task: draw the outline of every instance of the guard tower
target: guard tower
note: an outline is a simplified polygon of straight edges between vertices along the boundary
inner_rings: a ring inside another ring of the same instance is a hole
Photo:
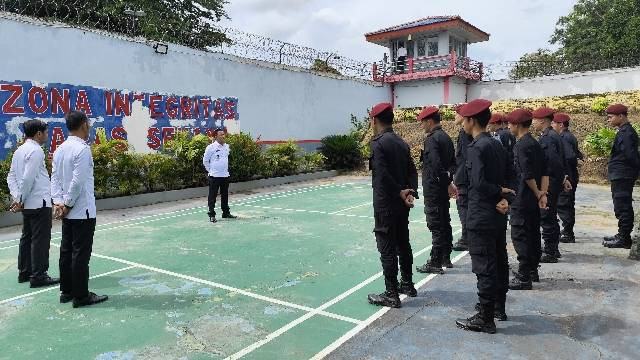
[[[364,34],[367,41],[389,48],[382,61],[373,64],[373,80],[391,85],[394,106],[403,108],[423,106],[427,104],[449,104],[466,102],[468,85],[480,81],[483,73],[483,64],[467,57],[467,48],[470,44],[489,40],[490,35],[467,22],[458,16],[434,16]]]

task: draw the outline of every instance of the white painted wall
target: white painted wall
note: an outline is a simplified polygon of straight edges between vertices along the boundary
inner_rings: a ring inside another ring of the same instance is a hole
[[[449,50],[449,36],[450,36],[448,31],[444,31],[438,34],[438,55],[446,55],[450,53]]]
[[[636,90],[640,89],[640,67],[627,68],[550,76],[519,80],[509,80],[482,82],[470,86],[469,93],[469,100],[483,98],[494,100],[536,98],[551,96],[558,96],[607,92]]]
[[[60,25],[54,26],[0,12],[0,81],[24,80],[45,83],[60,83],[147,92],[167,93],[186,96],[237,97],[240,129],[264,140],[303,139],[319,139],[326,135],[345,132],[350,128],[350,113],[362,117],[367,115],[367,108],[377,103],[390,100],[390,89],[374,83],[337,77],[315,75],[305,70],[249,61],[219,54],[207,53],[171,44],[167,55],[156,54],[151,46],[105,33],[75,29]]]
[[[428,105],[438,105],[443,103],[443,90],[444,88],[443,79],[430,79],[428,80],[411,81],[396,83],[395,88],[395,106],[401,108],[421,107]]]
[[[449,104],[458,104],[467,102],[467,89],[466,80],[462,78],[456,77],[450,77],[449,98]]]

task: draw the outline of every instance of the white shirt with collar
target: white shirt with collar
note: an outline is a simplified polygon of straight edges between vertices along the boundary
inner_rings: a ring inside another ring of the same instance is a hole
[[[32,139],[27,139],[15,152],[12,159],[10,170],[7,177],[8,186],[14,202],[22,203],[25,209],[39,209],[45,207],[51,207],[51,198],[49,174],[45,165],[45,155],[40,145]]]
[[[220,144],[216,141],[207,146],[203,159],[203,164],[208,173],[209,176],[214,177],[228,177],[230,176],[228,168],[229,163],[228,160],[230,149],[229,144]]]
[[[66,217],[68,219],[88,219],[96,217],[96,209],[94,189],[94,184],[93,161],[90,147],[85,141],[78,137],[74,136],[69,136],[56,150],[53,156],[51,183],[51,191],[53,200],[55,204],[63,204],[71,208]]]

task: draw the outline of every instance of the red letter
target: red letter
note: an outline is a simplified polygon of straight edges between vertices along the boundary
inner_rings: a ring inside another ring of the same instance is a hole
[[[114,127],[111,132],[111,138],[114,140],[126,140],[126,132],[123,127]]]
[[[201,99],[200,102],[203,106],[203,117],[206,119],[208,119],[210,115],[210,113],[209,108],[212,102],[210,99]]]
[[[63,114],[67,114],[70,110],[70,102],[69,89],[63,89],[63,95],[61,96],[57,88],[51,88],[51,111],[52,115],[57,115],[59,108]]]
[[[145,98],[145,94],[134,94],[133,97],[134,101],[143,101]]]
[[[148,140],[147,144],[149,148],[155,150],[159,149],[161,145],[161,141],[159,137],[160,135],[160,130],[156,127],[152,127],[148,129]]]
[[[115,95],[115,116],[119,116],[123,114],[126,116],[130,116],[131,114],[131,110],[130,103],[129,94],[123,94],[116,92]]]
[[[226,116],[225,114],[225,119],[235,119],[236,115],[236,109],[235,111],[236,101],[232,99],[226,99],[225,102],[225,110]]]
[[[41,114],[45,113],[49,105],[48,100],[48,96],[46,92],[43,88],[33,86],[28,93],[28,103],[30,108],[33,112],[37,114]],[[37,106],[36,101],[36,96],[38,93],[40,96],[40,106]]]
[[[163,113],[156,110],[157,102],[162,101],[162,96],[160,95],[152,95],[151,94],[149,103],[150,115],[153,119],[154,118],[162,117]]]
[[[167,143],[166,142],[172,139],[175,133],[175,128],[173,127],[163,127],[162,130],[162,137],[163,145]]]
[[[64,136],[64,134],[62,128],[58,126],[53,128],[52,131],[50,146],[49,148],[51,153],[55,152],[56,148],[65,141]]]
[[[193,135],[196,136],[194,135],[199,135],[201,133],[201,129],[199,127],[195,127],[193,130]]]
[[[215,129],[213,128],[207,128],[205,133],[208,137],[212,138],[210,137],[214,137],[216,136],[215,131]]]
[[[88,116],[92,116],[92,112],[90,104],[86,93],[86,90],[79,90],[75,108],[75,110],[82,111]]]
[[[106,115],[109,116],[113,116],[113,108],[112,97],[112,93],[108,91],[105,91],[105,103]]]
[[[182,97],[180,101],[181,107],[181,118],[184,119],[188,119],[192,117],[191,109],[192,103],[191,104],[191,99],[187,97]]]
[[[0,91],[11,91],[12,93],[2,107],[2,112],[5,114],[16,115],[20,115],[24,114],[24,107],[19,106],[15,106],[16,100],[20,98],[23,93],[23,89],[22,85],[2,84],[0,86]]]
[[[214,119],[220,119],[224,117],[222,106],[221,99],[216,99],[214,105]]]
[[[102,127],[99,127],[95,128],[95,136],[94,143],[98,145],[100,144],[100,137],[98,136],[99,132],[104,131],[104,128]]]
[[[178,109],[177,102],[176,98],[172,97],[170,97],[166,100],[165,109],[166,107],[166,112],[171,119],[175,119],[178,115]]]

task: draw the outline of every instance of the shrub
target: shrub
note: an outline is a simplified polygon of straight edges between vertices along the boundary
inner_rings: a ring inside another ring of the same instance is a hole
[[[175,134],[174,138],[166,142],[165,147],[165,153],[172,155],[176,158],[177,162],[176,175],[182,179],[184,186],[190,187],[193,186],[205,186],[207,183],[206,171],[203,165],[202,161],[206,147],[212,142],[207,136],[201,134],[193,136],[188,131],[181,131]]]
[[[587,150],[587,154],[594,156],[601,157],[605,157],[610,155],[613,142],[615,138],[616,134],[615,130],[609,128],[603,127],[594,133],[588,135],[585,140],[585,149]]]
[[[176,189],[182,187],[182,182],[180,178],[176,176],[175,169],[179,166],[176,158],[165,154],[144,154],[141,160],[146,176],[146,188],[150,191],[162,191]]]
[[[305,172],[311,172],[319,170],[324,168],[326,158],[321,153],[316,152],[312,153],[308,153],[303,156],[300,162],[299,171],[304,173]]]
[[[266,151],[264,155],[265,161],[265,168],[263,174],[267,177],[277,177],[291,175],[297,173],[301,162],[302,150],[294,141],[290,141],[270,146]]]
[[[4,160],[0,161],[0,211],[8,211],[11,200],[10,192],[6,181],[8,174],[10,170],[12,158],[12,153],[10,153]]]
[[[109,140],[92,146],[92,153],[94,161],[94,177],[95,189],[98,194],[103,196],[107,196],[119,194],[130,195],[138,193],[145,189],[145,178],[146,176],[142,162],[142,155],[129,153],[127,142],[123,140]]]
[[[250,180],[262,173],[264,166],[264,160],[262,156],[260,145],[255,142],[249,134],[242,133],[227,135],[226,140],[230,147],[229,168],[232,182],[245,181]]]
[[[442,107],[441,109],[440,107],[441,120],[454,120],[455,118],[455,112],[452,108],[448,107]]]
[[[319,150],[325,156],[327,166],[331,169],[355,169],[361,166],[363,159],[363,155],[358,138],[351,134],[349,135],[336,135],[328,136],[322,139],[322,144]]]
[[[602,114],[604,113],[606,109],[610,104],[608,99],[604,97],[599,97],[595,99],[594,99],[592,104],[591,107],[591,111],[598,114]]]

